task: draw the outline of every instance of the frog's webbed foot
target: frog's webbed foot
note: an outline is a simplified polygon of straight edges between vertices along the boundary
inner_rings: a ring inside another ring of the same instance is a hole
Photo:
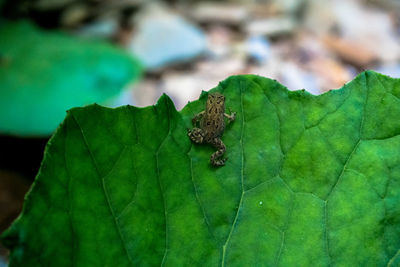
[[[198,144],[202,143],[204,139],[203,132],[200,128],[195,128],[191,129],[188,129],[188,135],[192,141],[193,142]]]
[[[231,112],[230,108],[229,111],[231,113],[230,115],[225,113],[224,114],[224,115],[229,121],[230,122],[234,121],[236,117],[236,112]]]
[[[226,151],[226,147],[220,138],[215,138],[211,144],[217,148],[217,151],[212,154],[210,160],[212,165],[215,166],[221,166],[225,165],[225,160],[226,162],[227,158],[223,159],[221,158],[225,151]]]

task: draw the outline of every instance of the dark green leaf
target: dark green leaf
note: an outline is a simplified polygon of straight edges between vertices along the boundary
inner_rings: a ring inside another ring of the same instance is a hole
[[[211,168],[209,160],[213,147],[192,144],[186,134],[193,115],[204,109],[206,93],[199,100],[187,105],[181,112],[177,112],[169,98],[163,95],[156,106],[141,109],[128,106],[110,110],[96,105],[71,110],[47,147],[43,164],[31,192],[27,197],[22,215],[3,236],[3,241],[11,250],[11,266],[257,266],[399,266],[400,241],[400,81],[368,71],[340,89],[316,97],[304,91],[291,92],[273,80],[251,75],[230,77],[213,90],[226,95],[226,106],[237,112],[237,120],[226,129],[223,140],[227,147],[228,160],[225,167]]]

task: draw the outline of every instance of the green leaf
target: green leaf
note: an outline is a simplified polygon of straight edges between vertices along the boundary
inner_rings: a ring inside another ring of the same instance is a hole
[[[0,133],[34,136],[43,136],[50,135],[65,117],[65,111],[70,108],[90,104],[97,102],[105,104],[120,93],[124,85],[138,78],[141,71],[137,61],[118,49],[104,42],[84,40],[58,32],[47,32],[39,29],[27,22],[2,22],[0,26],[0,36],[4,37],[0,43]]]
[[[369,71],[362,74],[339,90],[334,90],[319,96],[313,96],[303,90],[291,92],[275,81],[263,77],[248,75],[230,77],[213,90],[226,95],[226,106],[237,112],[237,120],[226,128],[222,139],[226,145],[228,160],[223,168],[210,167],[209,158],[214,149],[204,145],[193,145],[187,136],[193,115],[203,110],[207,93],[202,94],[200,100],[188,104],[181,112],[177,112],[168,96],[162,96],[156,106],[141,108],[126,106],[115,109],[104,108],[97,105],[72,109],[47,146],[43,163],[34,185],[26,200],[22,215],[3,236],[3,243],[11,249],[11,266],[265,266],[399,266],[400,259],[400,79],[394,79]]]

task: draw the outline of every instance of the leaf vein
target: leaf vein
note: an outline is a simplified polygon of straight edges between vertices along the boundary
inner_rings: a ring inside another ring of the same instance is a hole
[[[229,233],[226,241],[224,245],[223,246],[223,252],[221,266],[225,266],[226,249],[229,244],[230,240],[231,237],[237,222],[238,216],[240,212],[242,205],[244,193],[244,156],[243,137],[245,122],[243,104],[243,86],[241,82],[240,83],[240,101],[241,109],[242,123],[241,132],[240,143],[239,141],[241,148],[241,194],[237,211]]]
[[[281,257],[284,247],[285,239],[285,233],[287,230],[289,226],[290,220],[293,212],[294,202],[294,195],[292,194],[290,202],[289,210],[284,227],[284,228],[281,232],[281,243],[275,262],[275,266],[278,266],[281,259]],[[282,177],[281,179],[283,180]]]
[[[165,220],[165,246],[164,253],[160,266],[164,266],[168,251],[169,251],[168,246],[168,226],[167,213],[168,215],[166,201],[163,189],[160,178],[159,156],[159,154],[160,150],[164,143],[170,135],[171,133],[171,118],[169,102],[166,102],[167,108],[168,128],[168,132],[161,143],[160,144],[155,154],[156,160],[157,178],[160,190],[161,196],[163,200],[163,204]]]
[[[200,198],[199,197],[197,188],[195,184],[193,172],[192,159],[189,155],[188,156],[190,160],[190,167],[191,179],[193,186],[195,194],[195,197],[197,201],[198,202],[203,214],[205,222],[207,226],[208,231],[216,242],[218,243],[216,238],[212,230],[207,216],[206,215],[205,209],[201,202]],[[192,146],[193,148],[193,145]]]
[[[110,212],[116,227],[122,244],[125,252],[131,264],[133,264],[132,258],[130,256],[126,246],[126,243],[123,237],[120,226],[118,222],[114,213],[114,211],[111,205],[110,199],[104,182],[104,177],[102,177],[98,168],[97,163],[92,152],[89,147],[86,137],[83,130],[81,126],[76,118],[72,112],[72,117],[78,126],[80,130],[84,144],[89,153],[91,160],[92,161],[98,176],[102,181],[102,187],[108,206]]]

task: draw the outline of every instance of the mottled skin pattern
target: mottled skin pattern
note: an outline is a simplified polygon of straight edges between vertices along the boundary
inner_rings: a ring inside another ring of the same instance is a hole
[[[229,123],[235,120],[236,113],[234,112],[229,115],[225,113],[225,97],[218,93],[214,93],[208,95],[205,111],[199,113],[192,119],[192,123],[196,127],[188,131],[188,135],[193,142],[199,144],[204,143],[213,145],[218,150],[212,154],[210,159],[212,166],[223,166],[227,158],[223,159],[221,158],[224,153],[226,149],[224,144],[221,139],[220,139],[224,131],[225,125],[224,117],[228,117]],[[197,128],[199,122],[200,124],[200,128]]]

